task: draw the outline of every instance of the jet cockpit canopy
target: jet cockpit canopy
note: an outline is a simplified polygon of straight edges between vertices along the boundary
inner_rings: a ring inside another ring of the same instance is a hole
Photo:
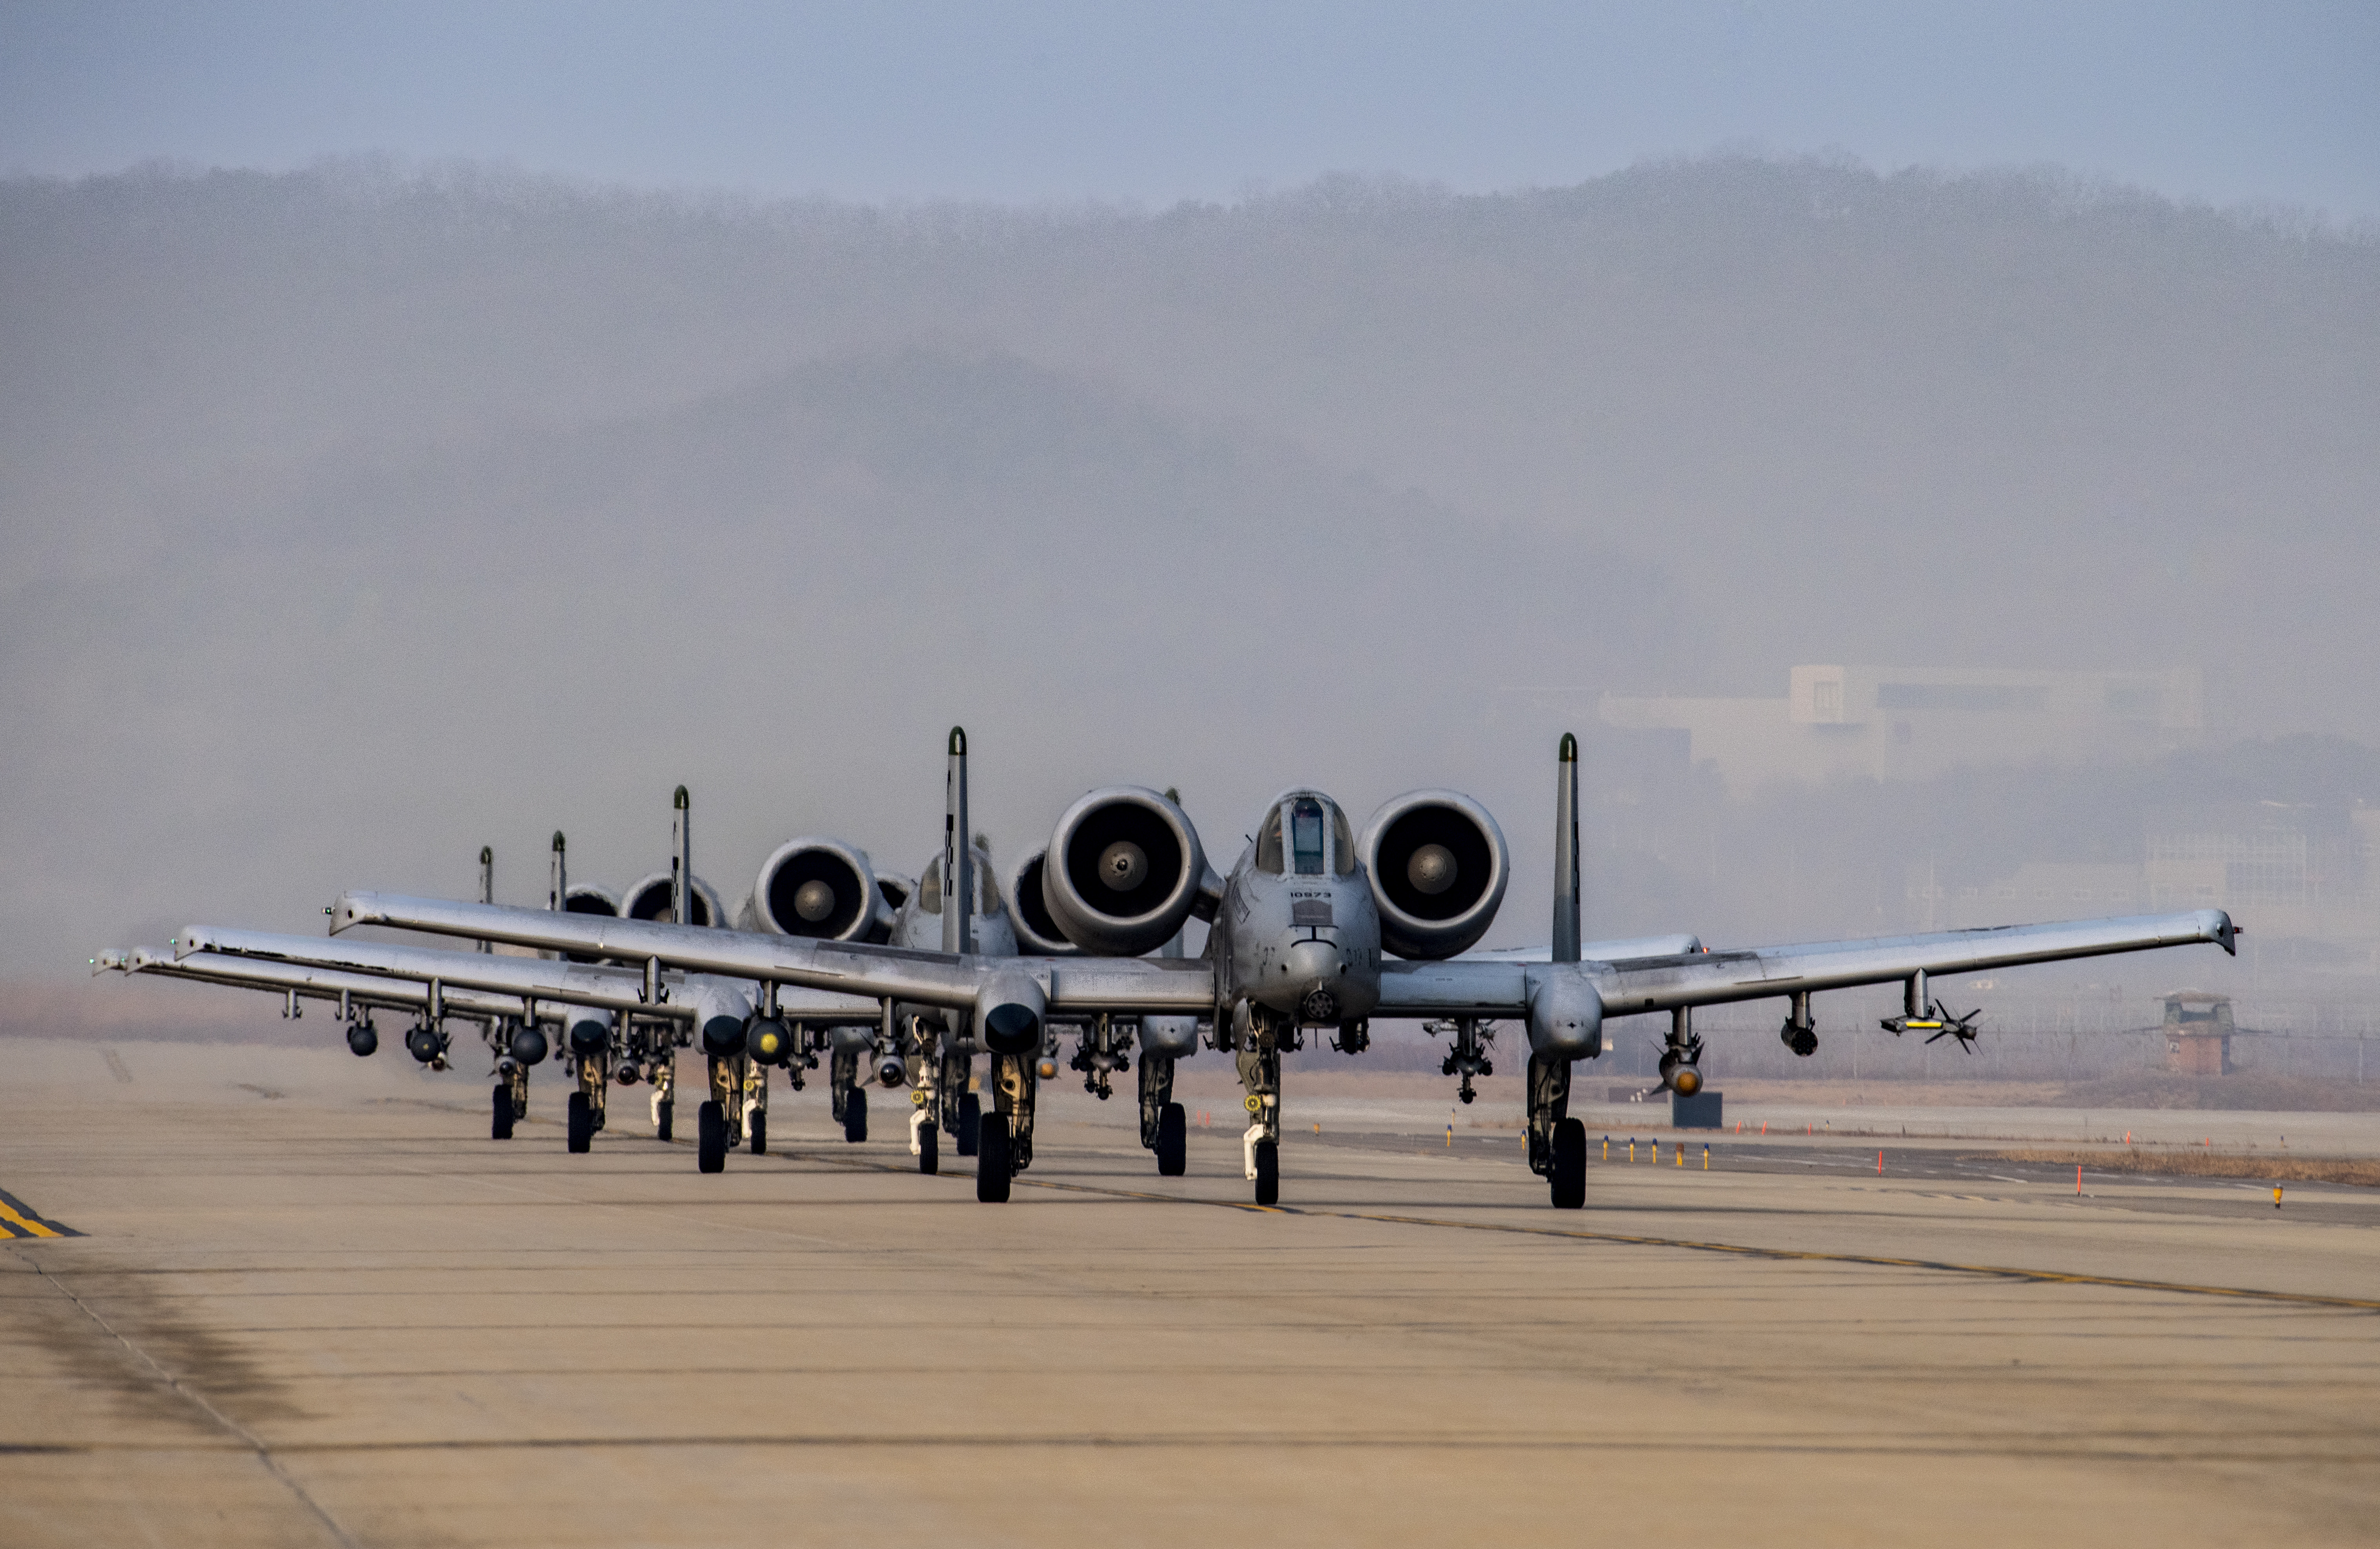
[[[1328,796],[1314,791],[1293,791],[1277,799],[1265,820],[1257,844],[1257,867],[1267,874],[1316,877],[1354,875],[1359,857],[1352,829],[1342,809]]]

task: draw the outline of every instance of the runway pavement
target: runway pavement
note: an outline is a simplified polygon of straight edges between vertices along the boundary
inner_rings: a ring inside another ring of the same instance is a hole
[[[402,1059],[237,1047],[42,1044],[0,1043],[0,1188],[22,1218],[81,1236],[16,1235],[0,1251],[0,1543],[340,1544],[1527,1543],[2373,1543],[2380,1531],[2380,1192],[2291,1187],[2286,1206],[2216,1181],[1985,1174],[1939,1149],[1880,1178],[1846,1167],[1847,1146],[1714,1144],[1713,1165],[1597,1164],[1585,1212],[1554,1213],[1508,1134],[1451,1147],[1353,1114],[1288,1138],[1282,1212],[1250,1209],[1231,1128],[1194,1131],[1191,1177],[1160,1180],[1111,1106],[1052,1095],[1035,1164],[1006,1207],[977,1205],[965,1161],[918,1177],[882,1093],[875,1142],[844,1145],[817,1090],[775,1097],[771,1154],[699,1176],[690,1148],[651,1140],[639,1091],[620,1092],[592,1156],[565,1155],[552,1071],[539,1071],[535,1122],[492,1143],[477,1078],[423,1076]]]

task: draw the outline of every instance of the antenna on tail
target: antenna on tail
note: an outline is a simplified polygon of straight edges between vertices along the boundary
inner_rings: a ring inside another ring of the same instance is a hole
[[[1578,745],[1574,734],[1565,732],[1560,743],[1557,797],[1555,877],[1549,956],[1554,962],[1575,962],[1581,959],[1580,853],[1578,805]]]
[[[949,736],[946,786],[946,823],[942,869],[943,950],[956,955],[973,952],[972,910],[974,902],[973,856],[967,806],[966,738],[963,727],[953,726]]]
[[[674,793],[674,841],[672,860],[674,922],[683,926],[694,924],[690,846],[690,803],[687,788],[680,784]]]

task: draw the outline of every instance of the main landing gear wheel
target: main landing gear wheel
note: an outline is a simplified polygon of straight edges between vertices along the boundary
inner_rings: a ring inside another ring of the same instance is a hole
[[[749,1135],[748,1144],[752,1155],[764,1155],[767,1149],[765,1111],[751,1113],[748,1122]]]
[[[919,1126],[917,1131],[918,1153],[918,1169],[921,1174],[931,1175],[938,1173],[939,1164],[939,1127],[929,1121]]]
[[[492,1139],[500,1141],[513,1139],[515,1118],[510,1084],[500,1084],[492,1089]]]
[[[978,1154],[981,1121],[980,1099],[978,1094],[971,1091],[961,1095],[958,1100],[957,1125],[953,1139],[956,1154],[962,1156],[971,1156]]]
[[[1012,1180],[1011,1168],[1010,1139],[1004,1120],[996,1116],[992,1122],[982,1125],[978,1135],[977,1192],[979,1203],[1005,1203],[1010,1199]]]
[[[727,1146],[722,1104],[715,1100],[707,1100],[698,1107],[698,1166],[702,1174],[723,1172]]]
[[[655,1129],[657,1141],[669,1144],[674,1138],[674,1100],[663,1100],[657,1105],[655,1111]]]
[[[1155,1149],[1160,1176],[1182,1177],[1186,1172],[1186,1118],[1183,1104],[1168,1103],[1160,1111]]]
[[[864,1143],[868,1137],[868,1118],[865,1088],[854,1086],[846,1100],[844,1121],[844,1137],[847,1143],[856,1144]]]
[[[578,1091],[569,1095],[567,1112],[567,1150],[574,1155],[589,1152],[595,1127],[591,1102],[586,1092]]]
[[[1587,1143],[1582,1120],[1566,1118],[1558,1122],[1553,1131],[1548,1176],[1552,1205],[1559,1209],[1581,1209],[1585,1204]]]
[[[1255,1181],[1255,1200],[1257,1204],[1270,1206],[1278,1204],[1280,1189],[1279,1155],[1278,1143],[1271,1141],[1257,1141],[1254,1147],[1254,1159],[1257,1174]]]

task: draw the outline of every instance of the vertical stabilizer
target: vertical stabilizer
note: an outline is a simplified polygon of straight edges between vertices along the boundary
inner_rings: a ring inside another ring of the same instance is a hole
[[[493,859],[492,847],[483,845],[480,853],[480,903],[492,905],[492,879]],[[492,941],[481,940],[477,943],[478,950],[482,953],[492,953]]]
[[[972,909],[974,902],[973,858],[967,805],[966,737],[963,728],[955,726],[951,729],[948,746],[945,844],[942,858],[943,950],[964,955],[973,951]]]
[[[563,831],[557,830],[552,834],[549,888],[549,910],[556,912],[564,911],[567,902],[566,843]]]
[[[690,846],[690,807],[687,789],[682,785],[675,789],[674,799],[674,829],[672,867],[674,922],[680,925],[694,924]]]
[[[1565,732],[1560,743],[1557,798],[1555,877],[1549,958],[1556,962],[1576,962],[1581,955],[1580,842],[1578,807],[1578,749],[1575,735]]]

